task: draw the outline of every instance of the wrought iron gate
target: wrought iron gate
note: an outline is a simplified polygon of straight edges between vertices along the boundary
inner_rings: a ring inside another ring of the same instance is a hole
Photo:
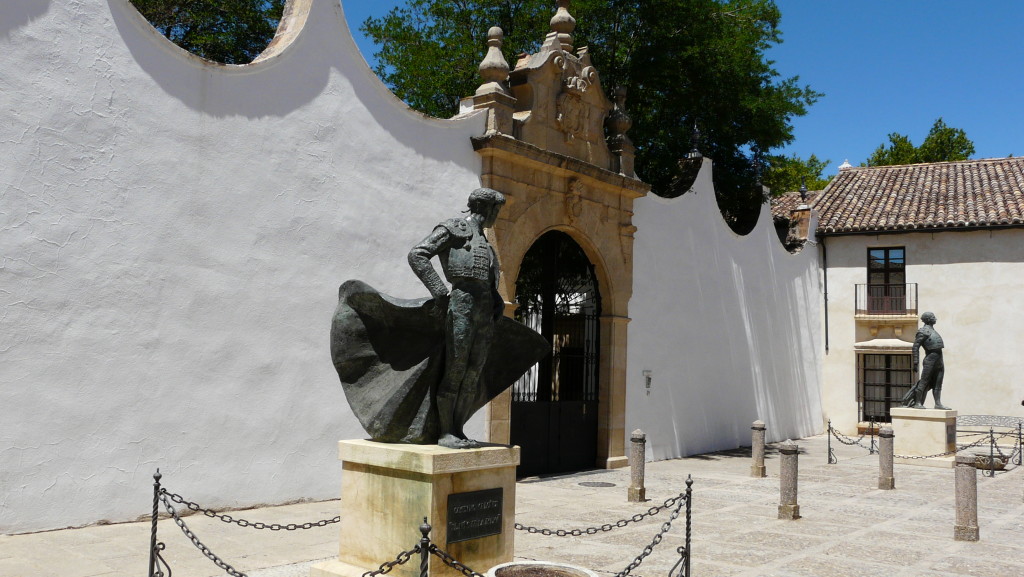
[[[519,476],[564,472],[593,468],[596,461],[599,358],[600,343],[599,336],[600,299],[593,266],[578,245],[566,233],[550,232],[541,237],[525,255],[517,282],[517,319],[538,331],[552,344],[551,354],[536,365],[513,386],[511,413],[511,443],[521,446],[521,463],[518,470]]]

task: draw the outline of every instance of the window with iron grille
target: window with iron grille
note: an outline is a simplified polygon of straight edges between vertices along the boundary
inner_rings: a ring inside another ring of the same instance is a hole
[[[890,408],[900,406],[900,401],[912,386],[913,375],[910,351],[906,354],[858,354],[858,397],[861,407],[860,421],[891,422]]]

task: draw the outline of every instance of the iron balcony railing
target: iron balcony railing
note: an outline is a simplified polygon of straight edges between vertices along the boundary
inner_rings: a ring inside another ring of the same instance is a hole
[[[918,304],[917,300],[918,292],[916,283],[908,283],[904,284],[856,284],[856,315],[917,315],[918,309]]]

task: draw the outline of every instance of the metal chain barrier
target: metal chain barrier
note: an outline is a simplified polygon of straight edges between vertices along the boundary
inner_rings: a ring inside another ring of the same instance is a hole
[[[626,577],[644,561],[662,541],[665,535],[671,528],[673,523],[680,515],[684,506],[686,507],[686,526],[685,545],[677,548],[680,559],[669,572],[669,577],[689,577],[689,550],[691,534],[690,515],[692,503],[692,477],[688,476],[686,481],[687,489],[678,495],[668,499],[661,505],[652,507],[645,513],[641,513],[614,523],[582,529],[550,529],[533,527],[515,523],[515,529],[543,535],[560,537],[590,535],[613,530],[658,514],[663,511],[674,507],[669,519],[663,523],[659,531],[639,555],[614,577]],[[481,577],[477,574],[462,573],[467,577]]]
[[[162,502],[169,515],[184,534],[200,552],[228,574],[234,577],[247,577],[244,573],[240,572],[212,552],[187,525],[172,502],[184,506],[193,511],[203,513],[205,516],[241,526],[274,531],[290,531],[320,527],[340,522],[340,516],[319,521],[298,524],[294,523],[286,524],[254,522],[224,514],[203,507],[161,487],[160,480],[162,476],[158,469],[154,476],[154,484],[149,567],[148,577],[171,577],[171,568],[161,554],[165,549],[165,544],[157,540],[158,503]],[[366,573],[363,577],[372,577],[388,573],[393,567],[407,562],[411,556],[420,550],[419,544],[414,550],[401,553],[395,561],[385,563],[376,571]]]
[[[248,527],[259,530],[285,531],[304,530],[328,525],[340,522],[340,515],[330,519],[323,519],[318,521],[298,524],[292,523],[284,525],[276,523],[269,524],[249,521],[241,518],[236,519],[229,515],[219,513],[210,509],[204,508],[197,504],[184,499],[180,495],[163,490],[166,495],[174,502],[185,506],[192,511],[199,512],[210,518],[215,518],[230,524],[236,524],[241,527]]]
[[[994,442],[995,439],[988,433],[976,433],[984,435],[976,441],[968,444],[958,445],[955,450],[932,455],[920,456],[915,456],[893,455],[897,458],[908,459],[925,459],[948,456],[954,455],[961,451],[980,446],[986,443]],[[998,438],[1002,438],[1011,434],[1015,434],[1015,432],[1011,432],[1002,435]],[[997,451],[999,451],[998,446],[994,445]],[[1000,450],[1000,457],[1002,455]]]
[[[631,523],[641,521],[648,517],[656,515],[665,510],[670,508],[686,498],[685,492],[668,499],[661,505],[650,508],[647,512],[636,514],[629,518],[619,520],[612,524],[607,523],[597,527],[590,527],[582,529],[549,529],[523,525],[519,523],[514,524],[514,529],[542,535],[562,537],[573,536],[592,535],[602,532],[607,532],[619,528],[625,527]]]
[[[444,564],[458,571],[466,577],[484,577],[483,575],[471,569],[457,560],[449,554],[435,545],[431,543],[429,552],[441,559]]]
[[[377,570],[363,573],[361,577],[374,577],[387,574],[396,567],[404,564],[410,561],[413,556],[421,552],[421,547],[418,545],[411,550],[403,551],[397,555],[395,560],[387,562],[381,564]]]
[[[247,575],[236,570],[233,567],[222,560],[200,541],[196,535],[189,529],[169,500],[166,491],[163,491],[160,497],[170,515],[189,540],[209,559],[220,568],[233,577],[247,577]]]
[[[871,455],[877,451],[874,445],[874,440],[871,446],[864,446],[861,442],[866,435],[862,434],[857,438],[853,439],[842,434],[836,429],[829,424],[829,432],[836,440],[845,445],[850,446],[859,446],[867,450],[868,450]]]
[[[631,571],[640,566],[645,558],[649,556],[657,545],[661,543],[665,535],[671,528],[673,521],[679,516],[683,506],[687,504],[688,499],[680,499],[676,507],[672,512],[669,519],[663,523],[661,529],[654,537],[651,543],[647,545],[639,555],[621,571],[614,576],[617,577],[625,577],[629,575]],[[688,556],[687,547],[681,547],[676,550],[680,553],[680,560],[677,564],[683,563]],[[674,566],[670,572],[670,576],[672,571],[676,569]]]

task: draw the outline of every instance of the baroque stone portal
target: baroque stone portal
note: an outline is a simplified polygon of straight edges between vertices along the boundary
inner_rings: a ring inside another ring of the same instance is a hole
[[[470,417],[550,351],[550,345],[536,332],[503,316],[504,302],[498,292],[499,269],[497,257],[482,231],[492,226],[505,199],[496,190],[481,188],[469,195],[469,217],[444,220],[409,253],[409,264],[433,297],[409,300],[392,298],[355,279],[342,284],[331,330],[331,353],[350,406],[374,441],[440,445],[451,448],[472,448],[479,444],[465,437],[463,427]],[[451,290],[442,281],[429,260],[437,255]]]

